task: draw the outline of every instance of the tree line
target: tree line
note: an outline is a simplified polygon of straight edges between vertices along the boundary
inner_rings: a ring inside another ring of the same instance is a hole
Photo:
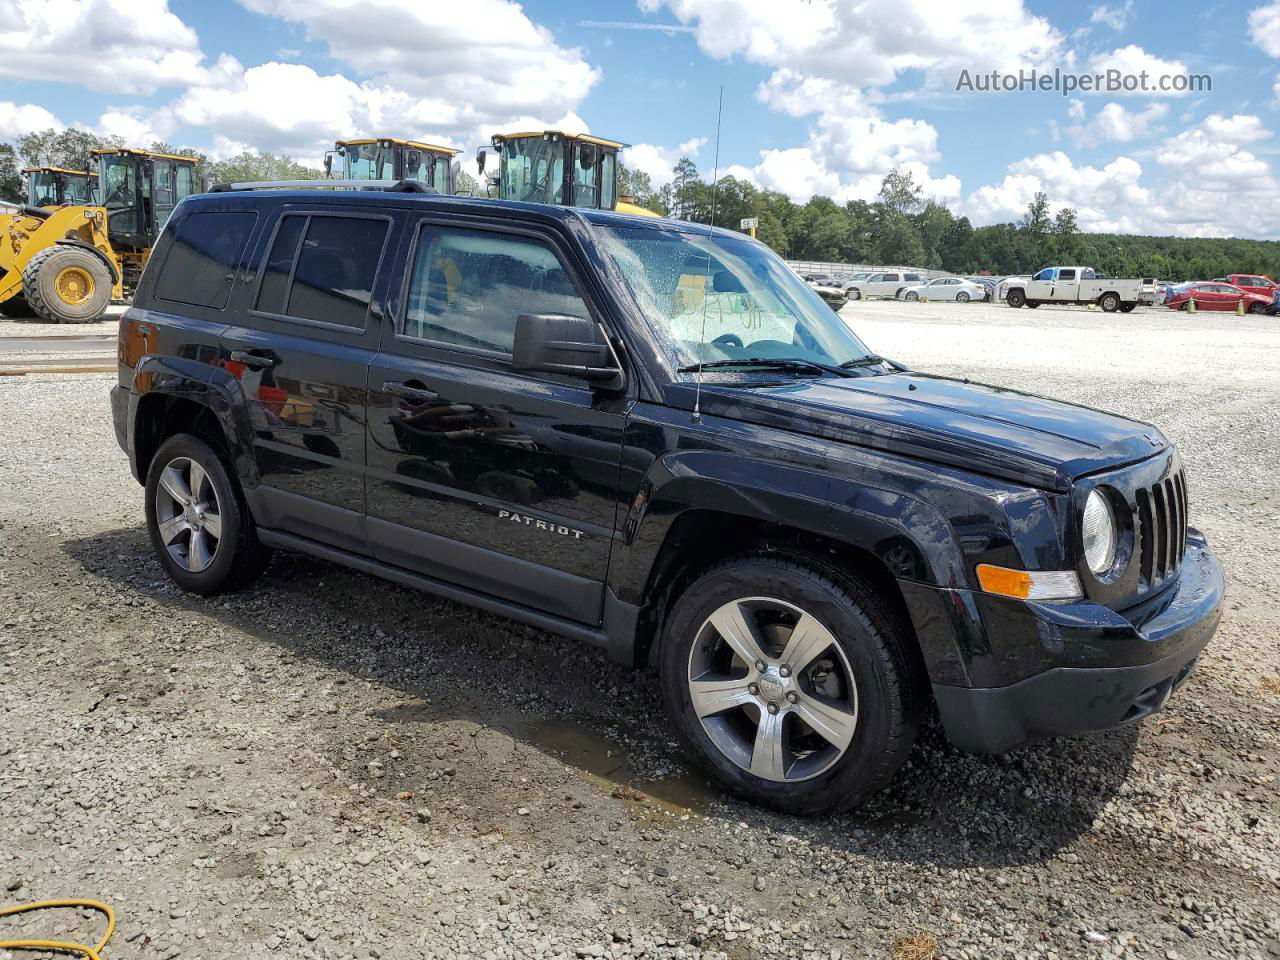
[[[853,200],[842,205],[819,195],[799,205],[780,192],[759,189],[747,181],[726,175],[714,186],[703,180],[692,160],[682,157],[673,169],[673,181],[655,190],[648,174],[620,167],[620,194],[630,195],[641,205],[662,214],[737,230],[742,219],[758,218],[757,237],[787,259],[922,267],[962,274],[1024,275],[1050,264],[1084,263],[1115,276],[1150,276],[1175,281],[1206,279],[1231,273],[1258,273],[1280,278],[1280,242],[1243,239],[1160,237],[1079,232],[1076,211],[1064,207],[1051,217],[1048,196],[1038,192],[1019,222],[973,227],[967,217],[957,217],[945,206],[926,196],[909,171],[893,170],[884,178],[875,201]],[[122,140],[73,129],[32,132],[11,144],[0,143],[0,198],[19,203],[24,197],[20,172],[23,166],[53,165],[69,169],[87,169],[92,149],[124,146]],[[250,151],[216,162],[195,149],[155,141],[147,149],[193,158],[197,183],[207,173],[213,182],[322,178],[325,171],[288,157]],[[461,172],[459,191],[478,191],[476,180]]]
[[[759,189],[746,181],[726,175],[715,187],[701,178],[693,162],[684,157],[674,166],[672,182],[656,190],[647,173],[625,169],[619,191],[658,213],[737,230],[742,219],[758,218],[757,237],[787,259],[889,266],[904,265],[965,274],[1019,275],[1053,264],[1086,264],[1114,276],[1147,276],[1174,281],[1209,279],[1231,273],[1259,273],[1280,279],[1280,242],[1258,240],[1084,233],[1079,230],[1076,210],[1066,207],[1051,216],[1048,196],[1038,192],[1019,221],[976,227],[966,217],[954,215],[946,206],[926,197],[908,170],[892,170],[883,180],[875,201],[853,200],[842,205],[819,195],[799,205],[780,192]]]

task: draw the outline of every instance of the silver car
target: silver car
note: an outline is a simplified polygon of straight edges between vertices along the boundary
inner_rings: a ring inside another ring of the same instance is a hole
[[[941,277],[932,280],[925,284],[909,286],[902,290],[898,296],[902,299],[912,301],[923,299],[931,300],[948,300],[960,302],[981,301],[986,297],[986,289],[983,285],[958,277]]]

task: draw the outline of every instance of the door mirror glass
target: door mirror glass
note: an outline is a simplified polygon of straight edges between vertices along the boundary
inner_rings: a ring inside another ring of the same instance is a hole
[[[611,352],[598,325],[591,319],[557,314],[522,314],[517,317],[511,364],[515,370],[553,373],[577,378],[605,387],[620,388],[623,383],[622,373],[614,363]]]

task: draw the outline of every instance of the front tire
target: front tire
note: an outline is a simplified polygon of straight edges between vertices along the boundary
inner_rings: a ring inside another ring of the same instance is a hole
[[[190,434],[177,434],[162,443],[149,464],[145,488],[145,505],[148,530],[155,554],[171,579],[188,592],[208,595],[245,586],[261,574],[271,554],[257,539],[255,526],[244,503],[242,492],[218,453],[202,439]]]
[[[1022,308],[1027,302],[1025,292],[1020,289],[1013,289],[1008,292],[1006,298],[1007,305],[1012,308]]]
[[[813,558],[758,554],[736,557],[711,568],[683,591],[668,617],[659,655],[664,704],[678,734],[711,774],[736,794],[757,803],[793,814],[816,814],[855,807],[888,784],[909,753],[919,727],[922,685],[902,622],[869,584]]]
[[[862,294],[860,290],[853,288],[848,292],[848,300],[855,301],[862,299]]]
[[[108,267],[97,255],[81,248],[55,245],[36,253],[23,269],[23,294],[36,315],[51,322],[74,323],[96,322],[101,319],[110,303],[112,280]]]

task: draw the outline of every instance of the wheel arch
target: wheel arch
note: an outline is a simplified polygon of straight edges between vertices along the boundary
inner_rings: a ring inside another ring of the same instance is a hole
[[[55,242],[54,247],[73,247],[87,251],[94,255],[107,267],[113,288],[118,287],[121,282],[121,276],[119,270],[110,257],[99,248],[87,242],[68,238],[64,238]]]

